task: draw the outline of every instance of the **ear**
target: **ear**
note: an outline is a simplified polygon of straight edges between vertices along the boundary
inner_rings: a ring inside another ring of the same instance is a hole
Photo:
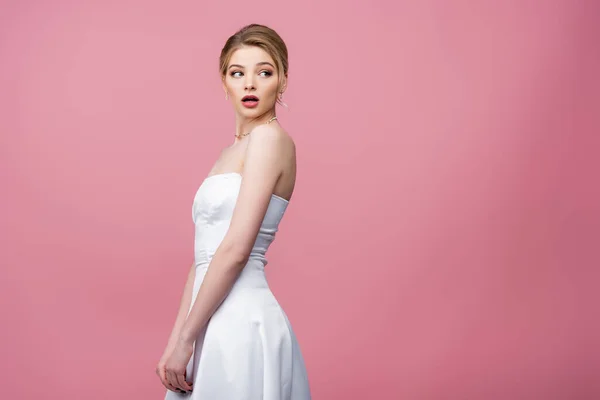
[[[282,80],[282,84],[280,90],[278,91],[282,92],[286,92],[285,91],[287,87],[287,75],[285,75]]]

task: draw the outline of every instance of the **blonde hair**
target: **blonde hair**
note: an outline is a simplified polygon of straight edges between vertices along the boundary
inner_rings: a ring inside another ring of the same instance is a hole
[[[222,79],[224,79],[227,72],[227,66],[234,51],[245,46],[255,46],[261,48],[273,58],[278,74],[279,81],[277,90],[279,94],[282,87],[284,77],[287,77],[288,71],[288,53],[286,45],[280,36],[272,29],[266,26],[258,24],[250,24],[242,28],[227,40],[221,52],[219,60],[219,68]],[[277,95],[277,102],[281,104],[279,97]]]

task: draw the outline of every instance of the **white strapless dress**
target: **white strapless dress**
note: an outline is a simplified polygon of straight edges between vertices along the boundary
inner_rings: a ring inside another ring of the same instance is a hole
[[[164,400],[186,399],[199,400],[307,400],[311,399],[307,373],[299,345],[286,315],[268,286],[264,269],[267,263],[266,254],[268,247],[272,243],[288,204],[287,200],[273,194],[248,261],[227,297],[213,315],[206,327],[196,339],[194,351],[186,370],[186,379],[194,385],[190,394],[180,394],[168,390]],[[193,305],[212,257],[227,232],[240,188],[242,176],[233,172],[209,176],[203,181],[194,198],[192,209],[192,214],[195,225],[195,260],[196,272],[192,300]]]

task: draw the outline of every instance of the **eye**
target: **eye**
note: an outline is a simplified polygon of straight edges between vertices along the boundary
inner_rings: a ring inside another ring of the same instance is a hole
[[[241,71],[234,71],[230,73],[230,76],[235,77],[236,77],[235,74],[240,73],[241,75]]]
[[[272,76],[273,74],[273,73],[267,70],[264,70],[260,72],[262,74],[263,73],[267,74],[262,76]]]

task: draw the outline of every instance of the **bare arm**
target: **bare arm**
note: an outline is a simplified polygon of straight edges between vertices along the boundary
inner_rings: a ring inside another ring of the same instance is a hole
[[[166,363],[176,347],[178,339],[181,333],[182,327],[185,321],[191,302],[193,288],[195,277],[195,264],[193,263],[188,274],[188,277],[185,285],[180,303],[180,307],[176,319],[175,323],[169,338],[168,343],[160,359],[156,368],[156,372],[164,386],[171,391],[177,391],[177,389],[169,383],[166,377]]]
[[[183,326],[190,308],[195,277],[195,263],[192,263],[180,302],[180,307],[176,318],[175,323],[169,338],[167,346],[162,357],[168,358],[171,352],[174,348],[180,335]]]
[[[285,145],[281,132],[265,125],[254,128],[248,144],[243,171],[244,176],[227,233],[215,253],[201,285],[195,301],[180,333],[181,344],[186,348],[194,341],[199,333],[206,325],[213,314],[227,296],[245,265],[248,259],[270,202],[274,187],[280,175],[281,165],[280,155]]]

